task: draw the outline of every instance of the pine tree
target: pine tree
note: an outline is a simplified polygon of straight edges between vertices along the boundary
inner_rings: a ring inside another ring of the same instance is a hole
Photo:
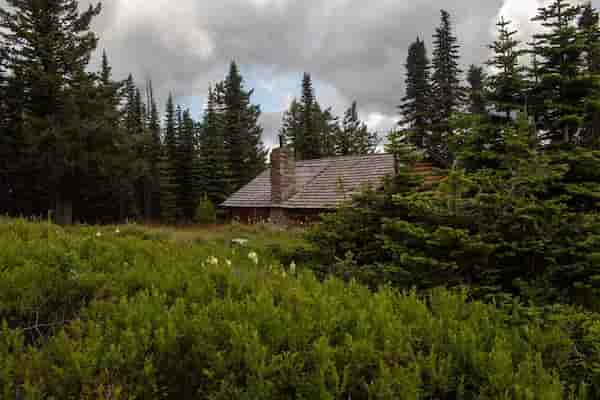
[[[90,6],[80,14],[76,0],[58,0],[47,2],[7,0],[8,8],[0,8],[0,37],[8,47],[8,70],[21,81],[20,85],[27,96],[23,98],[21,129],[30,144],[25,150],[28,155],[19,162],[27,172],[30,188],[37,188],[36,199],[24,200],[33,204],[29,212],[42,213],[50,207],[54,208],[57,222],[68,224],[72,222],[80,195],[77,183],[85,179],[88,160],[113,156],[100,147],[81,146],[95,124],[91,121],[96,117],[85,109],[98,96],[94,93],[95,79],[86,70],[92,52],[96,47],[98,38],[90,30],[90,23],[100,12],[100,5]],[[82,95],[90,95],[90,99],[74,99]]]
[[[184,110],[182,116],[182,126],[180,129],[180,141],[179,162],[180,166],[179,187],[180,200],[178,206],[181,210],[182,215],[186,221],[192,221],[194,214],[196,203],[198,199],[196,191],[194,178],[195,162],[195,123],[192,118],[189,110]]]
[[[160,218],[160,168],[162,148],[160,118],[156,101],[154,97],[154,93],[152,81],[148,80],[146,92],[147,92],[148,118],[147,124],[149,133],[149,140],[147,144],[145,152],[150,168],[150,188],[151,218],[156,219]]]
[[[248,91],[244,87],[243,80],[236,63],[232,62],[227,76],[224,82],[224,94],[222,98],[224,110],[224,134],[225,144],[228,155],[229,169],[231,173],[232,190],[237,190],[255,178],[264,168],[266,160],[266,152],[261,141],[262,129],[258,122],[261,113],[260,107],[251,103],[252,90]]]
[[[498,30],[498,38],[490,47],[494,52],[494,56],[487,64],[493,67],[498,72],[490,78],[490,86],[489,101],[493,104],[495,111],[504,113],[507,120],[511,120],[511,112],[515,111],[522,110],[524,105],[524,92],[526,85],[524,74],[525,67],[521,65],[519,58],[526,52],[518,48],[520,42],[514,38],[518,31],[509,29],[511,22],[502,18],[497,24]]]
[[[359,119],[356,100],[354,101],[349,109],[345,112],[341,127],[337,132],[336,141],[335,153],[340,156],[357,155],[363,155],[370,154],[374,152],[378,143],[377,135],[369,131],[366,125]]]
[[[176,130],[177,118],[172,94],[169,94],[166,107],[165,118],[165,128],[164,145],[160,167],[160,207],[162,220],[167,223],[175,223],[178,217],[177,200],[177,166],[176,162],[177,158],[177,134]]]
[[[295,99],[293,99],[288,110],[285,111],[283,116],[281,129],[279,133],[284,142],[293,145],[295,149],[300,145],[303,135],[302,105]],[[296,157],[300,154],[297,150]]]
[[[599,14],[593,7],[590,2],[583,6],[581,14],[578,21],[578,27],[583,41],[583,45],[585,64],[585,69],[584,73],[589,77],[590,83],[589,93],[586,100],[586,119],[585,130],[583,136],[582,143],[595,149],[600,149],[600,89],[598,86],[598,79],[600,75],[600,37]]]
[[[424,42],[418,38],[409,48],[407,60],[405,65],[406,69],[406,95],[402,100],[403,104],[399,106],[402,116],[400,124],[410,131],[410,142],[422,148],[427,146],[430,140],[431,128],[431,99],[432,91],[430,79],[430,64]]]
[[[200,186],[203,194],[207,195],[213,204],[219,204],[225,201],[231,190],[229,169],[223,131],[224,117],[219,111],[218,106],[221,102],[221,98],[223,95],[223,89],[222,85],[218,85],[214,88],[209,88],[207,105],[204,114],[200,139],[200,160],[201,182]]]
[[[598,11],[592,6],[591,1],[583,5],[580,16],[578,20],[578,26],[583,40],[585,64],[586,69],[588,73],[596,73],[600,72],[600,29],[599,24],[600,20]]]
[[[484,115],[487,113],[485,88],[486,76],[482,67],[478,67],[472,64],[468,71],[467,82],[469,83],[468,94],[469,112],[478,115]]]
[[[310,74],[305,73],[302,82],[302,95],[300,104],[302,108],[302,119],[303,127],[301,137],[296,138],[295,149],[297,159],[317,159],[321,157],[321,153],[319,133],[317,129],[317,121],[315,117],[315,103],[316,103],[312,81]]]
[[[322,110],[318,102],[315,101],[313,113],[315,124],[315,129],[318,134],[319,144],[319,151],[320,157],[331,157],[336,155],[335,145],[339,130],[340,130],[338,117],[334,116],[331,107],[324,110]]]
[[[539,95],[544,101],[543,115],[541,117],[542,127],[548,132],[547,137],[555,144],[572,143],[579,135],[585,121],[585,110],[582,100],[589,94],[590,80],[579,74],[584,47],[576,26],[575,21],[580,12],[580,7],[571,5],[563,0],[554,0],[549,6],[539,9],[538,14],[532,21],[541,21],[541,25],[545,28],[545,32],[534,35],[535,43],[532,51],[537,56],[539,63],[539,81],[537,88]]]
[[[449,13],[441,9],[441,24],[436,30],[434,37],[432,88],[432,116],[434,133],[431,142],[430,150],[436,147],[444,148],[447,136],[451,134],[449,124],[452,114],[458,111],[463,101],[463,90],[460,85],[460,76],[462,72],[459,67],[459,46],[454,35]]]

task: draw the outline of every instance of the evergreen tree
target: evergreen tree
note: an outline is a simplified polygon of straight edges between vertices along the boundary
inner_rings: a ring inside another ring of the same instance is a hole
[[[147,94],[148,116],[148,120],[147,124],[149,133],[149,140],[145,152],[150,168],[150,190],[148,198],[150,198],[151,218],[156,219],[160,218],[160,168],[162,148],[161,139],[161,133],[160,118],[152,84],[152,82],[148,81],[146,90]]]
[[[321,157],[320,135],[317,129],[317,118],[315,118],[315,104],[316,102],[311,78],[310,74],[305,73],[302,82],[302,94],[301,101],[303,130],[302,128],[301,136],[296,138],[295,149],[297,159],[317,159]]]
[[[585,64],[586,69],[588,73],[596,73],[600,72],[600,38],[599,15],[598,11],[592,6],[591,2],[587,2],[582,8],[581,14],[578,20],[578,26],[583,40]]]
[[[340,130],[338,117],[334,116],[331,107],[324,110],[322,110],[320,105],[315,100],[313,113],[315,124],[315,129],[318,134],[319,142],[319,149],[320,157],[331,157],[336,155],[335,144]]]
[[[493,67],[498,72],[490,78],[490,87],[489,100],[493,104],[495,111],[504,113],[507,120],[511,120],[511,112],[521,110],[524,105],[524,91],[526,86],[524,75],[525,67],[520,65],[519,57],[524,54],[524,50],[518,48],[520,42],[514,38],[517,32],[509,28],[511,22],[501,18],[497,24],[498,30],[498,38],[490,47],[494,52],[494,56],[487,64]]]
[[[279,133],[284,142],[292,145],[296,148],[301,145],[303,134],[302,105],[295,99],[293,99],[288,110],[285,111],[283,116],[281,129]],[[296,157],[299,157],[300,153],[296,150]]]
[[[266,152],[261,142],[262,130],[258,122],[261,113],[260,107],[251,103],[252,90],[248,91],[244,87],[243,80],[236,63],[232,61],[228,75],[224,82],[224,94],[222,98],[224,110],[224,136],[231,176],[232,190],[237,190],[255,178],[264,168],[266,160]]]
[[[484,115],[487,113],[485,88],[486,77],[482,67],[478,67],[472,64],[468,71],[467,82],[469,83],[468,94],[469,112],[473,114]]]
[[[585,116],[585,109],[583,100],[589,93],[590,87],[595,86],[592,80],[579,74],[584,48],[575,21],[580,12],[580,7],[571,5],[563,0],[554,0],[549,6],[540,9],[533,21],[540,21],[545,31],[534,36],[535,41],[533,51],[539,62],[539,82],[537,86],[538,94],[544,101],[543,113],[541,117],[542,128],[548,132],[547,138],[556,144],[571,143],[577,139],[584,124]]]
[[[180,129],[180,138],[179,165],[180,163],[179,190],[180,200],[178,205],[185,220],[189,222],[193,220],[196,203],[199,198],[196,192],[196,186],[194,174],[195,170],[195,133],[196,127],[189,110],[184,110],[182,116],[182,126]]]
[[[177,166],[176,162],[177,158],[177,151],[176,112],[172,94],[169,94],[166,107],[165,118],[165,126],[164,145],[160,167],[160,207],[162,220],[167,223],[175,223],[178,217],[177,202]]]
[[[7,66],[13,77],[18,78],[24,94],[21,111],[20,129],[29,144],[24,150],[27,154],[16,168],[27,172],[30,190],[37,188],[36,199],[29,212],[42,213],[50,207],[54,208],[57,222],[69,224],[73,219],[73,212],[77,210],[80,195],[77,183],[85,180],[88,160],[113,156],[102,148],[90,146],[86,134],[95,135],[90,131],[96,125],[92,120],[98,116],[85,110],[97,97],[95,92],[96,82],[92,74],[85,72],[91,56],[97,44],[97,36],[89,30],[92,19],[100,13],[100,5],[90,6],[80,14],[76,0],[57,0],[50,2],[7,0],[8,8],[0,8],[0,37],[8,46],[8,59]],[[89,95],[89,99],[74,99],[83,95]]]
[[[230,186],[229,165],[225,146],[223,125],[224,121],[223,115],[219,113],[218,105],[221,103],[221,98],[223,95],[223,89],[222,85],[218,85],[214,88],[209,88],[207,105],[204,114],[200,139],[200,158],[201,184],[199,185],[203,194],[207,195],[213,204],[219,204],[226,200],[227,196],[231,191]]]
[[[369,131],[366,125],[358,117],[357,103],[353,102],[350,108],[346,111],[340,128],[336,137],[336,155],[342,156],[353,155],[363,155],[370,154],[374,152],[378,143],[377,135]]]
[[[592,80],[593,86],[590,90],[586,102],[586,123],[582,143],[596,149],[600,149],[600,90],[598,87],[598,79],[600,72],[600,38],[599,15],[597,11],[592,6],[590,1],[583,6],[581,15],[578,21],[578,26],[583,42],[584,58],[585,60],[584,73]]]
[[[405,65],[406,69],[406,96],[402,99],[403,104],[399,106],[402,116],[400,124],[410,131],[410,142],[420,147],[427,147],[430,141],[431,127],[431,100],[432,91],[430,79],[430,65],[424,41],[418,38],[409,48],[407,60]]]
[[[431,141],[430,151],[440,146],[443,152],[447,136],[450,135],[449,121],[453,113],[458,111],[463,101],[463,90],[460,85],[460,79],[461,71],[459,67],[459,47],[450,19],[450,15],[446,10],[441,10],[441,24],[436,30],[434,37],[432,88],[432,117],[434,134]]]

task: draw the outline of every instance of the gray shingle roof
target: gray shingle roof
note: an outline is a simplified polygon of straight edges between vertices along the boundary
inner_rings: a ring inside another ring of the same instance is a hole
[[[345,157],[300,161],[296,162],[296,193],[289,199],[281,204],[275,205],[271,204],[271,192],[270,169],[264,172],[225,201],[221,206],[228,207],[248,207],[252,208],[271,207],[317,209],[335,208],[348,199],[365,185],[379,186],[384,176],[394,174],[394,160],[391,154],[373,154],[373,155]]]

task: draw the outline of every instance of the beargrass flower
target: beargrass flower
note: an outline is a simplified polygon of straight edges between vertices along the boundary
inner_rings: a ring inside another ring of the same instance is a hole
[[[258,256],[256,252],[253,251],[248,254],[248,258],[253,261],[255,265],[258,265]]]
[[[96,234],[96,237],[100,238],[102,236],[101,232],[98,231]]]
[[[293,260],[290,265],[290,269],[289,267],[291,273],[294,274],[296,273],[296,264]]]
[[[214,257],[215,256],[210,256],[207,260],[208,263],[212,265],[218,265],[219,263],[219,262],[218,258]]]

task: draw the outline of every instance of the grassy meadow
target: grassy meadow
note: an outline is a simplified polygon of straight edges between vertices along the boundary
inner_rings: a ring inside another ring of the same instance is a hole
[[[469,300],[468,292],[438,289],[425,293],[401,292],[385,286],[374,292],[353,281],[317,277],[303,262],[289,262],[290,255],[307,247],[301,228],[287,229],[266,225],[177,229],[131,225],[99,227],[85,226],[62,228],[44,222],[4,219],[0,224],[0,399],[595,399],[600,395],[600,322],[590,314],[560,305],[536,310],[516,304],[504,308]],[[235,239],[246,239],[242,245],[231,242]]]

